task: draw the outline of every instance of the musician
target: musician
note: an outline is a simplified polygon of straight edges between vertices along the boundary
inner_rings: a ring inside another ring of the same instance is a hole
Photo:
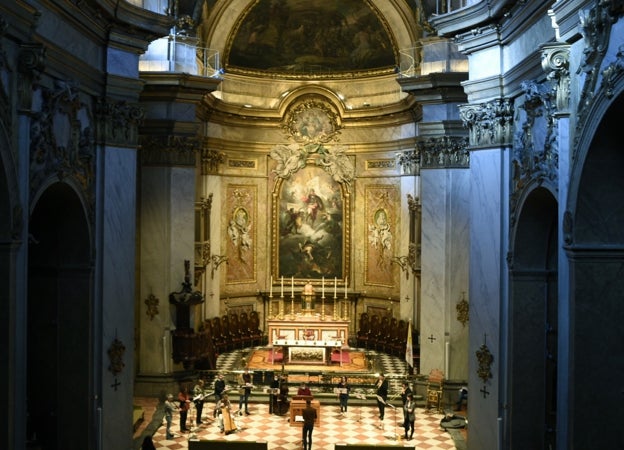
[[[386,380],[384,374],[380,374],[376,383],[375,388],[376,388],[377,404],[379,412],[379,418],[383,423],[385,413],[385,409],[388,393],[388,380]],[[380,428],[384,425],[380,424]]]
[[[170,440],[176,437],[171,431],[171,426],[173,418],[173,412],[179,409],[177,405],[175,404],[173,394],[168,394],[165,402],[164,403],[165,418],[167,423],[166,428],[166,439]]]
[[[226,386],[223,374],[218,374],[217,378],[214,383],[214,389],[215,405],[218,405],[225,390]],[[214,412],[214,417],[216,417],[217,413],[217,412],[216,408]]]
[[[311,400],[307,399],[306,402],[306,408],[302,410],[303,421],[304,419],[302,434],[303,450],[311,450],[312,444],[312,434],[314,426],[315,421],[317,417],[316,409],[311,406]]]
[[[250,415],[248,408],[248,400],[251,393],[252,386],[251,382],[252,378],[247,368],[246,368],[244,372],[240,375],[239,380],[240,391],[239,402],[239,415],[242,415],[243,407],[246,415]]]
[[[307,383],[302,383],[300,387],[298,388],[297,395],[300,396],[312,396],[312,393],[310,389],[306,384]]]
[[[407,427],[408,423],[408,417],[405,412],[405,406],[407,402],[409,394],[410,395],[412,395],[412,391],[409,385],[408,381],[403,381],[402,386],[401,396],[404,415],[403,417],[404,421],[404,427]]]
[[[270,385],[269,398],[269,414],[277,414],[277,401],[279,392],[280,384],[279,376],[276,373]]]
[[[415,417],[416,403],[413,398],[413,396],[411,393],[407,395],[406,404],[403,406],[405,421],[404,420],[405,436],[405,440],[411,440],[413,436],[414,432]],[[408,438],[408,432],[411,428],[411,432]]]
[[[231,414],[231,403],[227,394],[223,394],[217,404],[216,411],[218,418],[219,422],[219,426],[221,433],[228,434],[236,428],[233,425],[233,420]]]
[[[338,397],[340,404],[340,413],[345,416],[347,412],[348,401],[349,397],[350,387],[347,382],[347,377],[341,377],[341,379],[337,386]]]
[[[179,406],[180,414],[180,428],[181,432],[191,431],[187,426],[187,420],[188,412],[190,408],[190,396],[186,387],[182,387],[178,395]]]
[[[278,401],[276,415],[283,415],[287,413],[289,409],[288,393],[289,389],[288,388],[287,377],[283,375],[280,380]]]
[[[193,389],[193,399],[195,404],[196,410],[196,424],[199,426],[202,422],[201,418],[205,396],[204,380],[199,378],[197,383]]]

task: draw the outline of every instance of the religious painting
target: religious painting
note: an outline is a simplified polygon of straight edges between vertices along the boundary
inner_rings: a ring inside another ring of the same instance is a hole
[[[371,185],[366,188],[365,195],[367,224],[365,229],[366,235],[366,252],[365,283],[367,284],[390,287],[394,286],[394,274],[395,270],[392,261],[397,240],[397,213],[394,206],[399,203],[398,192],[395,186],[389,185]]]
[[[224,57],[226,70],[231,71],[238,69],[295,75],[315,73],[327,74],[377,70],[393,70],[397,65],[398,58],[395,52],[396,47],[387,23],[383,20],[370,0],[317,0],[313,2],[296,0],[256,0],[249,8],[228,41]]]
[[[347,262],[344,253],[346,228],[345,224],[346,214],[348,219],[348,196],[343,195],[343,186],[334,179],[324,168],[315,165],[311,165],[292,173],[289,177],[278,180],[274,205],[274,228],[275,272],[281,277],[290,280],[291,278],[320,280],[324,277],[328,285],[334,278],[343,279],[347,269]]]
[[[238,185],[232,184],[227,187],[225,203],[226,207],[227,233],[227,253],[228,258],[226,279],[227,283],[238,283],[255,281],[256,248],[255,243],[256,223],[255,216],[256,210],[257,190],[255,185]]]

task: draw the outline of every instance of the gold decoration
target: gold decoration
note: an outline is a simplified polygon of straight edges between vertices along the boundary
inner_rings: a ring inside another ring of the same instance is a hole
[[[150,320],[153,320],[154,316],[159,314],[159,299],[152,294],[150,294],[144,301],[147,306],[147,310],[146,313],[150,318]]]
[[[122,371],[125,365],[123,362],[123,356],[125,351],[125,347],[121,341],[115,338],[108,350],[108,354],[110,362],[109,369],[112,373],[116,376]]]
[[[457,315],[457,319],[464,327],[469,320],[469,304],[465,297],[465,292],[462,292],[462,296],[460,300],[456,306]]]
[[[484,343],[479,349],[476,353],[477,358],[478,362],[478,367],[477,372],[480,379],[485,383],[492,378],[491,368],[494,358],[486,344]]]

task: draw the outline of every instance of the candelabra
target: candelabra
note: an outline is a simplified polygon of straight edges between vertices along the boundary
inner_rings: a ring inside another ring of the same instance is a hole
[[[334,303],[333,320],[337,321],[338,319],[339,321],[339,310],[338,306],[337,297],[336,293],[334,293]]]
[[[294,293],[291,293],[291,303],[290,316],[291,320],[294,320],[295,316],[294,309]]]

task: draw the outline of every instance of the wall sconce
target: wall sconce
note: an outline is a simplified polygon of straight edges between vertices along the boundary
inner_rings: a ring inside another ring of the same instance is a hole
[[[399,265],[401,269],[405,274],[407,279],[409,279],[409,272],[411,268],[412,273],[416,273],[418,269],[418,259],[420,252],[418,247],[415,243],[410,243],[408,247],[408,255],[392,257],[391,259],[391,263]]]
[[[211,258],[212,267],[211,270],[211,279],[214,279],[214,272],[218,269],[221,264],[225,262],[227,265],[228,257],[224,255],[212,255]]]

